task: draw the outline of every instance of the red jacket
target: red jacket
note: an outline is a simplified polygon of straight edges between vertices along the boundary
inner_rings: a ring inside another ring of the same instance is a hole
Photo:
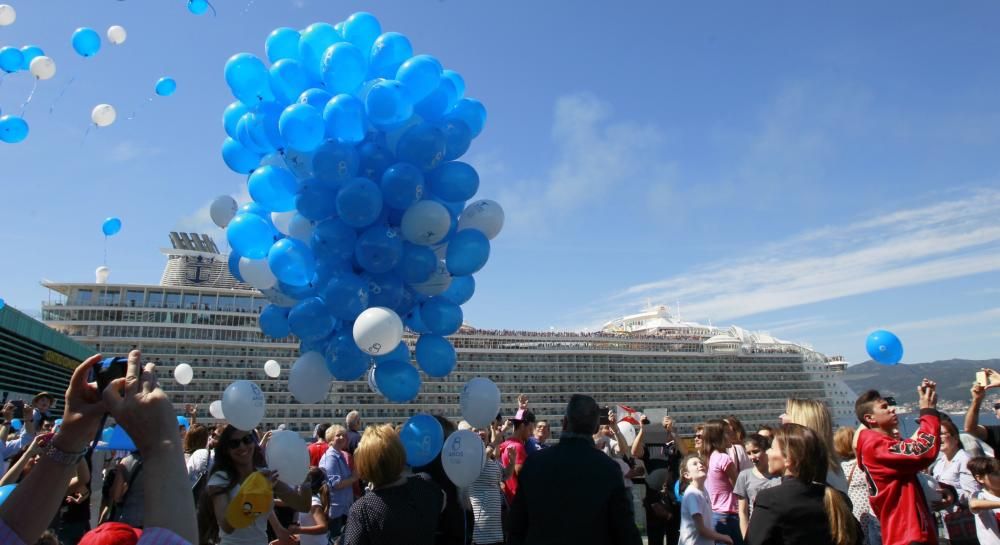
[[[869,429],[861,430],[858,442],[858,465],[866,474],[872,508],[881,524],[882,540],[883,545],[937,544],[936,525],[927,505],[917,474],[935,461],[940,447],[940,421],[935,409],[922,409],[919,429],[915,439],[897,439]]]
[[[308,445],[307,449],[309,453],[310,463],[311,468],[319,465],[319,461],[323,454],[329,449],[329,444],[323,441],[318,442],[314,442]]]

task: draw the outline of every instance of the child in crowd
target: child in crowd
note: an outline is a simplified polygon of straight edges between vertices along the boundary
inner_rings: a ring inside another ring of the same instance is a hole
[[[768,470],[768,459],[766,452],[770,445],[770,439],[758,434],[752,434],[746,438],[744,444],[745,450],[753,466],[739,473],[734,489],[734,494],[738,496],[738,502],[741,533],[745,536],[753,509],[754,502],[758,492],[775,482]]]
[[[707,475],[705,465],[698,454],[687,455],[681,465],[681,475],[683,480],[687,485],[681,503],[681,520],[679,545],[712,545],[717,542],[729,545],[734,545],[731,538],[712,529],[712,511],[710,502],[704,487]]]
[[[970,459],[967,465],[969,471],[982,487],[969,501],[969,507],[976,515],[975,520],[978,539],[981,545],[1000,545],[1000,461],[993,457],[980,456]]]
[[[742,535],[740,531],[737,498],[732,492],[739,472],[736,464],[726,451],[731,446],[726,435],[726,425],[723,420],[713,419],[704,424],[701,453],[708,463],[708,473],[705,484],[705,490],[710,500],[713,514],[713,527],[717,532],[729,536],[736,545],[743,545]]]

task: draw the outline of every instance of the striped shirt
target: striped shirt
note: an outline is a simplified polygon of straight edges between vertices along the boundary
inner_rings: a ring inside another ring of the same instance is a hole
[[[487,460],[478,478],[473,482],[468,491],[474,514],[474,522],[473,542],[477,544],[485,544],[500,543],[504,541],[501,519],[501,508],[503,500],[503,495],[500,488],[503,470],[498,462],[494,460]]]

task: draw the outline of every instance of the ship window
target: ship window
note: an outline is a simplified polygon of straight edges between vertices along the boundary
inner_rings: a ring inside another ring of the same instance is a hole
[[[99,304],[104,305],[117,305],[119,301],[120,297],[120,292],[117,290],[113,290],[111,291],[106,291],[101,293],[100,296]]]
[[[148,297],[147,306],[154,307],[161,307],[163,304],[163,293],[158,291],[152,291],[148,293]]]
[[[76,303],[80,305],[86,305],[91,303],[93,294],[91,289],[81,289],[77,291]]]
[[[166,295],[166,308],[179,308],[181,301],[181,295],[178,293],[169,293],[169,291]]]
[[[126,293],[126,304],[129,306],[142,306],[144,301],[144,292],[140,290],[128,290]]]
[[[236,309],[239,311],[251,311],[251,298],[244,296],[237,296],[236,299]]]
[[[183,294],[183,308],[188,309],[198,309],[198,294]]]

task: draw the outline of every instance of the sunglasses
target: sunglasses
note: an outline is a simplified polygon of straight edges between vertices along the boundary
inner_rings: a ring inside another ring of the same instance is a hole
[[[250,435],[246,435],[239,439],[230,439],[227,444],[230,449],[236,449],[243,445],[249,445],[254,443],[254,438]]]

